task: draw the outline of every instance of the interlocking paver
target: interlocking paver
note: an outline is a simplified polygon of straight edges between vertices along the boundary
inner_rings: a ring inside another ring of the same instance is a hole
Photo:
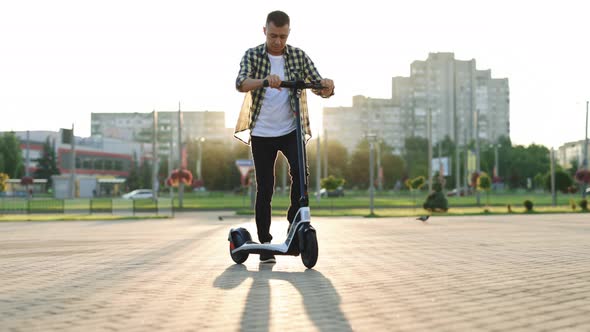
[[[259,265],[257,255],[253,255],[242,265],[234,265],[228,253],[227,234],[230,228],[242,225],[255,234],[253,218],[229,216],[228,212],[205,212],[201,213],[179,213],[174,220],[0,223],[0,331],[56,330],[137,331],[157,330],[186,331],[218,330],[275,331],[289,329],[300,331],[540,331],[590,331],[590,219],[586,214],[453,217],[433,217],[425,224],[410,218],[312,218],[318,233],[320,257],[314,270],[306,270],[299,257],[278,256],[276,265]],[[286,233],[286,222],[275,221],[272,231],[278,241]],[[217,220],[220,213],[225,215],[224,220]]]

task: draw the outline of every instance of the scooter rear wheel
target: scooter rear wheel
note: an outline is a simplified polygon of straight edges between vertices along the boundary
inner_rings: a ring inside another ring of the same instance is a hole
[[[304,236],[304,249],[301,253],[302,263],[309,269],[313,268],[317,262],[318,256],[318,244],[316,234],[314,231],[307,231]]]

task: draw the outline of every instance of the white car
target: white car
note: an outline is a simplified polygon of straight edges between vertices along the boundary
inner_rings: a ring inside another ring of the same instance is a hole
[[[122,198],[127,199],[151,199],[154,197],[153,193],[151,189],[138,189],[133,191],[126,194],[122,195]]]

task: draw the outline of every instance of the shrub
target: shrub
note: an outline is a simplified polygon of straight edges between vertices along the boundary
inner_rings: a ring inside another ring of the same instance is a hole
[[[0,173],[0,192],[4,192],[6,189],[6,183],[9,178],[9,176],[8,175],[4,173]]]
[[[405,182],[405,184],[410,190],[419,189],[423,186],[424,186],[426,182],[424,176],[419,176],[413,179],[407,179]]]
[[[586,199],[582,199],[579,203],[580,208],[584,211],[588,211],[588,203]]]
[[[345,184],[345,179],[330,175],[326,178],[322,178],[320,183],[322,188],[324,188],[329,191],[333,191],[337,189]]]
[[[492,183],[491,179],[487,173],[483,172],[479,175],[479,176],[476,181],[477,188],[478,190],[487,191],[491,189],[491,183]]]
[[[442,191],[442,184],[439,182],[437,182],[433,184],[433,189],[435,192],[439,192]]]
[[[575,200],[572,198],[570,198],[569,203],[571,207],[572,210],[575,211],[577,206]]]
[[[423,205],[424,209],[429,211],[446,212],[448,209],[448,202],[445,196],[442,191],[435,191],[428,195],[426,200]]]
[[[533,210],[533,202],[529,200],[525,200],[524,203],[523,203],[526,210],[526,212],[532,212]]]
[[[508,204],[507,207],[507,212],[509,213],[513,213],[512,208],[510,204]]]

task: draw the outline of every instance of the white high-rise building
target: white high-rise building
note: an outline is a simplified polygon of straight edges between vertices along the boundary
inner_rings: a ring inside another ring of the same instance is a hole
[[[354,97],[352,107],[325,108],[323,124],[330,139],[337,139],[351,151],[361,138],[371,130],[383,141],[394,148],[395,153],[399,153],[403,150],[405,137],[428,137],[428,113],[431,112],[433,144],[447,137],[462,146],[477,137],[494,144],[500,136],[509,137],[510,132],[509,117],[509,87],[507,78],[496,79],[491,77],[491,70],[477,70],[475,59],[466,61],[456,60],[453,53],[430,53],[426,61],[414,61],[411,65],[411,77],[392,77],[392,99],[376,99],[360,96]]]
[[[584,146],[586,144],[586,140],[578,140],[580,141],[569,142],[565,143],[561,146],[555,152],[556,163],[567,169],[568,168],[578,168],[583,167],[584,157],[586,152]],[[590,154],[590,143],[587,148]]]

